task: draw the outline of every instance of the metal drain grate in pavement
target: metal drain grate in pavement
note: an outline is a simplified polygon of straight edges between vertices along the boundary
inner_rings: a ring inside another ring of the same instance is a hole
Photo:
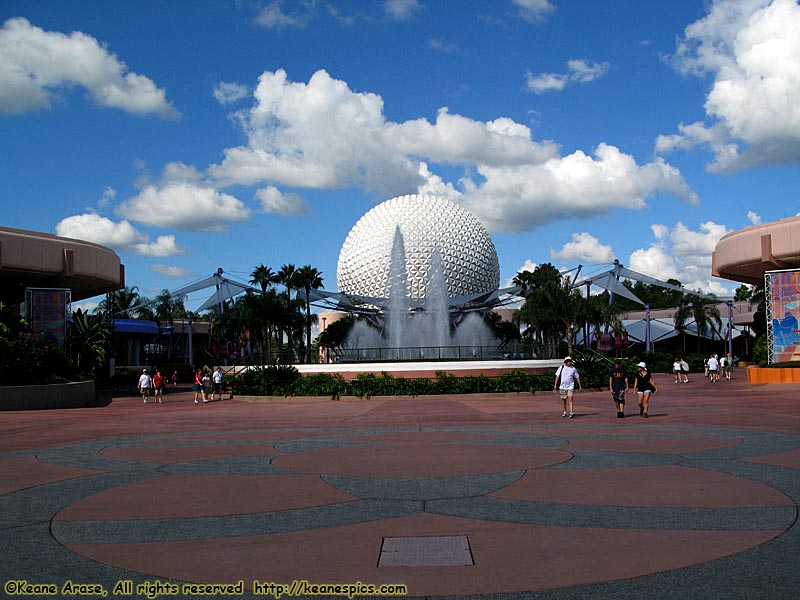
[[[474,562],[469,544],[468,537],[464,535],[456,536],[402,537],[388,537],[383,539],[379,560],[378,567],[406,567],[473,566]]]

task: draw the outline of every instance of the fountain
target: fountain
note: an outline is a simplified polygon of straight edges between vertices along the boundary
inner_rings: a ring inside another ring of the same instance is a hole
[[[338,352],[343,361],[382,360],[430,360],[495,358],[500,344],[478,313],[457,313],[453,319],[449,310],[449,301],[439,248],[432,249],[426,279],[427,283],[424,297],[412,299],[409,293],[407,263],[403,235],[399,226],[395,230],[388,268],[388,297],[383,314],[379,313],[378,327],[358,320]]]
[[[500,289],[500,269],[495,247],[488,232],[474,216],[450,200],[430,195],[414,194],[392,198],[378,205],[361,217],[348,234],[340,253],[337,271],[338,292],[313,290],[313,299],[333,309],[321,318],[328,326],[346,314],[360,315],[343,344],[325,355],[325,363],[296,366],[304,374],[331,373],[349,380],[366,373],[389,373],[396,377],[435,378],[442,372],[459,376],[495,376],[521,369],[530,372],[554,370],[562,361],[543,361],[499,356],[499,343],[483,319],[483,314],[504,304],[520,290],[513,288]]]

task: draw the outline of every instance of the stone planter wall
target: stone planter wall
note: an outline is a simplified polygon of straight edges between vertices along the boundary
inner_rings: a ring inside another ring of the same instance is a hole
[[[89,381],[42,385],[14,386],[0,386],[0,410],[24,410],[70,408],[80,408],[95,405],[95,380]]]

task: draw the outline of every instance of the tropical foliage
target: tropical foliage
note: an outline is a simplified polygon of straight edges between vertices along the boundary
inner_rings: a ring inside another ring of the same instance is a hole
[[[685,334],[687,320],[693,319],[698,335],[696,336],[697,342],[697,353],[701,352],[701,340],[709,335],[722,339],[722,319],[716,302],[696,295],[686,295],[674,315],[675,327],[679,332],[683,341]],[[682,349],[685,350],[685,340],[682,344]]]
[[[74,370],[71,362],[64,350],[46,341],[43,335],[31,332],[25,320],[20,316],[18,307],[0,305],[0,382],[5,385],[48,384],[75,380]]]
[[[78,373],[82,378],[91,379],[96,377],[105,360],[110,338],[110,329],[107,322],[98,315],[91,315],[79,309],[73,313],[70,329],[68,348],[70,356],[73,361]]]

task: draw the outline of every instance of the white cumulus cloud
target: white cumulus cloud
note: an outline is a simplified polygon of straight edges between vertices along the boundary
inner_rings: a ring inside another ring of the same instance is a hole
[[[466,191],[458,201],[476,215],[492,231],[526,231],[556,220],[601,214],[613,207],[632,209],[645,208],[647,198],[658,193],[667,193],[690,203],[698,202],[697,195],[691,190],[677,169],[660,160],[643,165],[637,164],[634,158],[607,144],[601,144],[595,150],[593,158],[579,151],[564,157],[555,157],[542,164],[502,167],[477,166],[485,181]]]
[[[598,63],[588,61],[584,59],[574,59],[567,61],[567,71],[563,73],[543,73],[535,75],[529,71],[526,75],[526,85],[527,89],[537,94],[552,91],[562,91],[569,83],[588,83],[601,77],[607,73],[611,64],[607,62]]]
[[[255,19],[256,24],[270,29],[281,30],[292,27],[297,28],[301,28],[307,25],[309,14],[290,14],[283,11],[281,0],[276,0],[262,7]]]
[[[209,173],[223,183],[239,183],[248,185],[260,182],[271,182],[300,187],[333,188],[361,185],[372,190],[389,190],[402,193],[415,188],[420,182],[416,163],[385,142],[383,100],[377,94],[352,92],[344,82],[333,79],[326,71],[316,71],[307,84],[289,82],[284,70],[262,73],[255,91],[256,104],[246,117],[245,127],[249,146],[225,149],[223,163],[209,167]]]
[[[307,200],[298,194],[292,193],[285,194],[273,186],[268,187],[257,190],[254,197],[260,202],[263,212],[268,213],[272,213],[284,216],[301,216],[311,214],[311,207]]]
[[[655,143],[657,151],[662,152],[702,145],[712,149],[714,160],[706,167],[712,172],[730,172],[760,164],[788,164],[800,162],[800,5],[794,0],[751,0],[745,1],[715,0],[705,17],[687,27],[673,58],[673,65],[680,73],[714,77],[705,102],[707,121],[679,125],[679,133],[659,136]]]
[[[391,19],[400,20],[411,20],[422,7],[418,0],[385,0],[384,5],[385,14]]]
[[[549,0],[512,0],[514,5],[518,8],[519,15],[525,20],[531,22],[536,22],[544,20],[557,9]]]
[[[0,32],[0,113],[15,114],[50,108],[60,92],[75,86],[83,87],[97,104],[104,107],[117,108],[136,115],[156,114],[164,118],[174,118],[179,114],[166,99],[166,93],[147,77],[128,70],[127,66],[93,37],[78,31],[69,34],[47,31],[33,25],[25,18],[13,18],[5,22]]]
[[[174,278],[187,278],[194,277],[196,274],[191,270],[176,266],[162,264],[158,263],[151,266],[152,271],[163,276]]]
[[[354,91],[322,69],[313,74],[308,83],[291,82],[283,70],[262,73],[254,94],[255,106],[241,113],[248,144],[224,150],[223,162],[209,166],[207,174],[215,186],[266,184],[302,188],[329,189],[357,186],[389,196],[415,191],[439,193],[462,203],[494,231],[525,231],[554,220],[601,213],[611,207],[642,209],[651,196],[665,194],[694,203],[697,198],[678,170],[659,158],[643,165],[613,146],[600,142],[591,156],[579,150],[563,157],[556,142],[535,139],[530,128],[505,116],[482,122],[439,108],[434,122],[421,118],[395,123],[384,118],[382,98],[374,93]],[[438,165],[463,167],[463,177],[446,181],[436,170]]]
[[[748,211],[747,216],[748,220],[750,221],[752,225],[758,225],[762,223],[762,217],[760,216],[756,213],[752,211]]]
[[[612,263],[616,256],[611,246],[605,245],[600,242],[598,238],[587,232],[581,233],[573,233],[571,237],[572,241],[567,243],[559,250],[550,249],[550,255],[552,259],[568,263],[579,261],[583,261],[595,263]]]
[[[148,185],[143,188],[138,195],[123,202],[118,206],[117,211],[120,215],[128,219],[158,227],[205,231],[226,231],[228,222],[245,222],[249,217],[250,211],[241,201],[230,195],[212,188],[199,186],[188,182],[172,182],[162,186]]]
[[[698,231],[692,230],[680,221],[671,227],[660,224],[656,224],[651,227],[655,240],[649,247],[635,250],[630,256],[628,267],[632,269],[662,280],[675,279],[679,281],[688,289],[723,295],[730,293],[725,281],[711,276],[711,254],[720,238],[730,232],[725,226],[710,221],[700,224]]]
[[[221,82],[215,86],[213,92],[214,97],[220,104],[225,105],[233,103],[246,97],[249,95],[250,91],[249,87],[243,84],[234,82]]]
[[[154,241],[150,241],[149,236],[140,232],[125,220],[117,222],[93,213],[68,217],[60,221],[55,228],[56,234],[60,236],[88,241],[112,248],[117,251],[147,256],[169,256],[181,254],[185,252],[176,242],[175,237],[171,235],[160,236]]]

